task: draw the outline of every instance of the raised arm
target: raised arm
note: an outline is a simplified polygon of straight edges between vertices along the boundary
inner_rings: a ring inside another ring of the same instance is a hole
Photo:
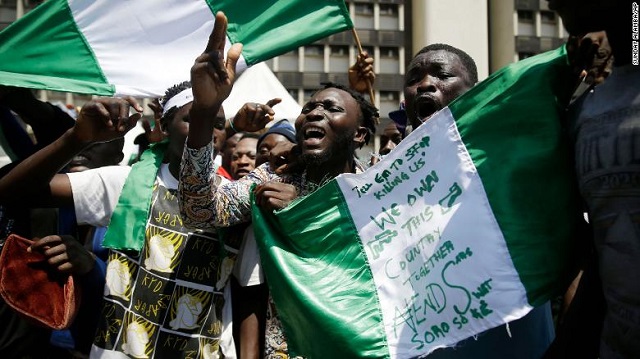
[[[62,168],[78,153],[92,143],[109,141],[122,136],[133,127],[140,117],[139,112],[129,117],[129,110],[132,106],[136,111],[141,112],[143,108],[132,98],[121,99],[109,98],[101,98],[87,103],[83,107],[74,126],[51,144],[26,159],[6,175],[0,179],[0,200],[4,203],[13,203],[18,202],[25,205],[69,205],[73,203],[71,188],[68,177],[57,172]]]
[[[220,11],[216,16],[215,25],[204,53],[197,58],[191,70],[191,79],[194,99],[190,112],[190,126],[181,166],[179,190],[179,202],[184,224],[193,228],[208,229],[214,227],[223,227],[249,221],[251,217],[250,188],[254,182],[258,184],[271,180],[275,175],[267,166],[259,168],[241,180],[223,183],[223,179],[215,173],[212,152],[213,119],[222,103],[229,96],[235,75],[235,66],[242,49],[240,44],[233,45],[227,54],[227,60],[223,58],[227,20]],[[263,128],[273,114],[271,107],[280,101],[274,99],[265,105],[251,104],[244,106],[234,119],[233,127],[239,131],[255,131]]]

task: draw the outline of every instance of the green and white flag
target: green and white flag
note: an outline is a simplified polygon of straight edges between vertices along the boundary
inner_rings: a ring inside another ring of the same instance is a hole
[[[189,79],[191,66],[204,49],[213,26],[215,12],[223,10],[229,20],[227,35],[227,49],[233,43],[244,43],[243,56],[238,63],[239,69],[268,59],[330,35],[354,27],[343,0],[290,0],[284,1],[240,0],[49,0],[40,5],[0,33],[0,84],[22,87],[101,95],[130,95],[142,97],[155,97],[163,95],[166,89],[172,85]]]
[[[566,52],[561,49],[513,64],[483,81],[419,127],[384,159],[362,174],[344,174],[275,215],[262,213],[255,205],[253,222],[269,285],[293,353],[313,358],[408,358],[424,355],[523,316],[534,307],[546,302],[566,284],[570,242],[580,216],[568,144],[564,137],[559,96],[568,90]]]

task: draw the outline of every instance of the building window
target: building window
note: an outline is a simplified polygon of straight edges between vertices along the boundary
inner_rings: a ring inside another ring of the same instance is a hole
[[[518,10],[518,18],[519,22],[533,22],[534,20],[534,16],[533,11],[527,10]]]
[[[399,57],[399,49],[395,47],[381,47],[380,50],[380,57],[383,58],[389,58],[398,59]]]
[[[397,16],[398,14],[398,6],[395,4],[380,4],[379,7],[380,15],[383,16]]]
[[[313,95],[316,91],[316,89],[305,89],[303,90],[304,98],[304,103],[308,102]]]
[[[324,46],[320,45],[309,45],[304,47],[304,50],[305,56],[324,56]]]
[[[521,60],[531,57],[535,55],[535,53],[527,52],[519,52],[518,55],[518,59]]]
[[[348,46],[330,46],[330,55],[333,56],[348,56],[349,52],[349,50]]]
[[[298,101],[298,89],[294,89],[290,88],[286,90],[294,100]]]
[[[355,13],[359,15],[370,15],[372,16],[374,12],[373,9],[373,4],[363,3],[355,3]]]
[[[541,19],[542,22],[545,23],[556,24],[557,22],[557,20],[555,12],[551,11],[540,11]]]
[[[280,71],[298,71],[298,50],[296,50],[286,53],[278,57],[279,68],[277,69]]]
[[[362,46],[363,51],[369,54],[370,58],[374,56],[374,50],[373,46]],[[359,53],[359,50],[357,46],[354,46],[356,57]]]
[[[380,91],[380,100],[383,101],[395,101],[399,102],[399,92],[395,91]]]

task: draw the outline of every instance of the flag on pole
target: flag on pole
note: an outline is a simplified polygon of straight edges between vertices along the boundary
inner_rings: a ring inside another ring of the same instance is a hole
[[[580,216],[568,142],[564,138],[559,96],[568,92],[566,51],[562,48],[511,65],[483,81],[419,127],[380,162],[362,174],[344,174],[275,215],[264,213],[254,204],[253,222],[268,282],[293,354],[314,358],[407,358],[421,356],[525,315],[533,308],[546,302],[567,284],[570,242]]]
[[[204,49],[214,24],[215,13],[221,9],[228,16],[227,47],[236,42],[244,43],[243,53],[238,65],[240,69],[292,50],[300,46],[353,27],[344,0],[298,0],[276,1],[251,0],[49,0],[40,5],[0,33],[0,84],[13,86],[109,96],[118,95],[130,95],[144,97],[159,97],[169,86],[189,79],[191,65]]]

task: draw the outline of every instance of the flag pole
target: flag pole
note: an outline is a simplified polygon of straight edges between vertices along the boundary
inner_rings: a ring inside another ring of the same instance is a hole
[[[352,33],[355,41],[358,48],[359,54],[361,54],[362,55],[364,51],[363,50],[360,40],[356,31],[354,26],[354,28],[352,28]],[[375,96],[372,85],[370,79],[366,79],[370,97],[371,101],[372,104],[375,105]]]

